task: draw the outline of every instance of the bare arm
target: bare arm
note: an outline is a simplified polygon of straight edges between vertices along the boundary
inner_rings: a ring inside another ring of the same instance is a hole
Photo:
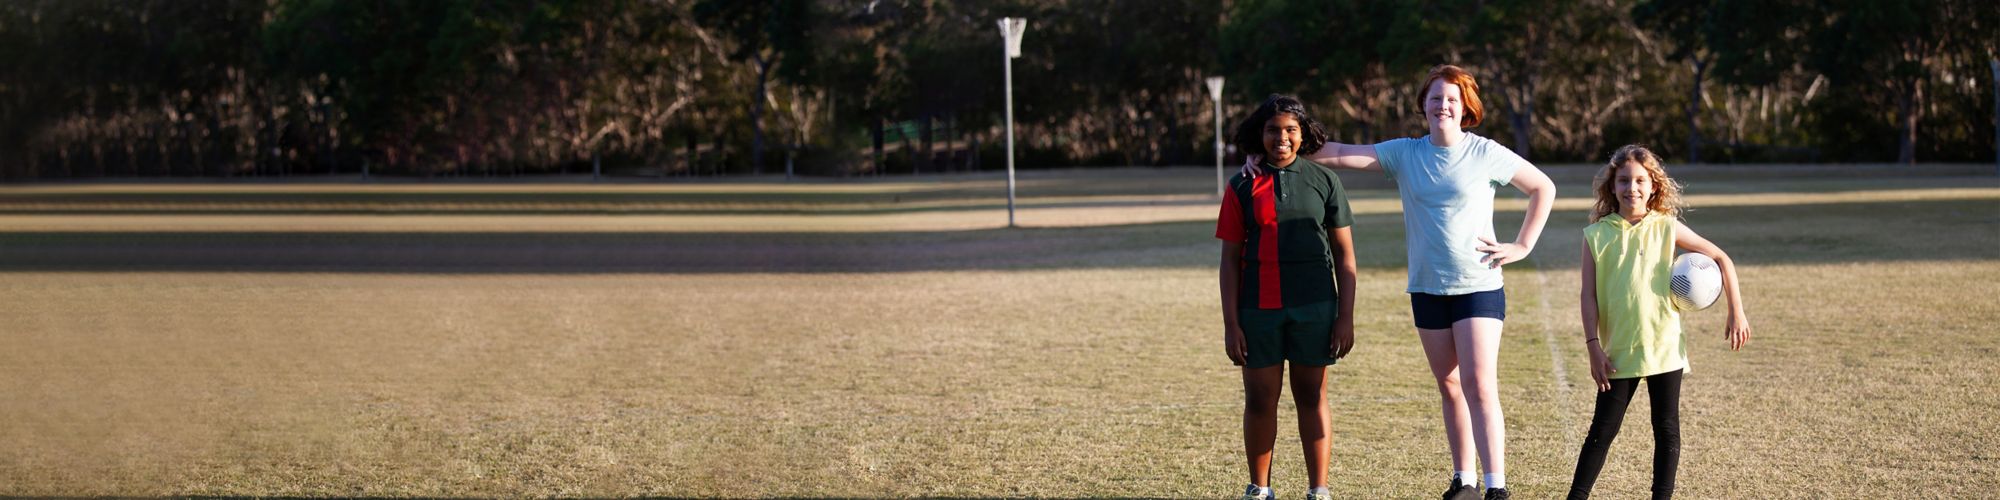
[[[1382,168],[1374,145],[1353,145],[1328,142],[1318,151],[1304,157],[1330,169],[1335,170],[1347,169],[1380,172]],[[1245,163],[1239,168],[1239,173],[1253,178],[1258,175],[1256,166],[1261,159],[1259,155],[1249,153],[1245,158]]]
[[[1518,261],[1526,257],[1534,248],[1551,212],[1557,189],[1547,175],[1532,165],[1525,165],[1513,175],[1509,183],[1527,195],[1529,199],[1524,221],[1514,242],[1501,244],[1481,236],[1481,241],[1486,244],[1476,249],[1489,254],[1481,261],[1493,268]]]
[[[1730,257],[1716,245],[1697,234],[1677,219],[1674,223],[1675,245],[1679,248],[1707,256],[1718,264],[1722,276],[1723,292],[1729,303],[1729,314],[1725,328],[1725,339],[1729,341],[1732,350],[1739,350],[1748,341],[1751,329],[1744,311],[1736,270]]]
[[[1603,349],[1603,341],[1597,328],[1599,319],[1595,280],[1594,257],[1586,241],[1583,250],[1581,269],[1580,305],[1585,343],[1592,377],[1599,392],[1609,391],[1608,375],[1616,370],[1609,365],[1608,358]]]
[[[1382,168],[1374,145],[1354,145],[1332,142],[1328,142],[1317,152],[1305,157],[1310,160],[1333,169],[1348,169],[1380,172]]]
[[[1225,351],[1232,363],[1241,367],[1245,362],[1244,342],[1238,316],[1238,298],[1240,285],[1243,242],[1224,241],[1221,254],[1219,275],[1222,311],[1225,327]]]
[[[1355,294],[1357,266],[1353,244],[1351,227],[1341,227],[1328,229],[1329,240],[1333,247],[1334,273],[1338,293],[1337,314],[1335,321],[1330,356],[1336,359],[1342,358],[1350,352],[1354,346],[1354,332],[1353,309],[1356,298]]]

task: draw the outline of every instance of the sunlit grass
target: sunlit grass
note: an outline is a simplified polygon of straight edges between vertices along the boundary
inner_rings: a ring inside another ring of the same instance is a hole
[[[27,270],[0,274],[0,495],[612,496],[773,497],[1229,497],[1241,484],[1239,381],[1220,351],[1211,221],[1212,171],[1156,171],[1158,202],[1028,209],[1023,220],[1044,229],[1002,230],[1004,211],[948,206],[929,211],[767,215],[704,214],[638,228],[632,248],[690,261],[641,273],[453,270],[453,274],[231,267]],[[1681,495],[1692,499],[1980,495],[2000,486],[2000,463],[1989,437],[2000,432],[2000,389],[1987,382],[1999,350],[2000,183],[1988,177],[1810,183],[1752,178],[1713,195],[1694,189],[1689,224],[1738,258],[1757,335],[1742,353],[1725,350],[1719,309],[1689,315],[1694,367],[1684,387]],[[1408,320],[1400,226],[1390,193],[1357,178],[1361,262],[1358,351],[1333,369],[1336,498],[1434,498],[1449,469],[1432,386]],[[1520,498],[1558,498],[1566,487],[1592,403],[1575,306],[1581,189],[1564,183],[1566,201],[1532,260],[1509,267],[1510,312],[1502,363],[1510,440],[1509,480]],[[115,214],[119,224],[76,227],[72,219],[23,212],[0,219],[0,229],[70,226],[80,247],[194,245],[161,236],[239,216],[304,234],[397,231],[399,217],[414,218],[411,237],[452,238],[453,232],[589,234],[621,216],[567,214],[562,222],[453,213],[417,216]],[[1641,497],[1649,484],[1651,443],[1643,398],[1635,402],[1598,489],[1602,498]],[[1277,455],[1276,484],[1287,497],[1305,489],[1287,402]],[[1034,180],[1087,200],[1089,186],[1130,175],[1049,172]],[[908,189],[979,191],[993,179],[978,176]],[[363,239],[356,252],[424,252],[426,247]],[[9,241],[10,252],[63,247],[39,240]],[[708,218],[751,224],[732,231],[697,225]],[[844,191],[851,184],[831,183],[781,196]],[[1520,215],[1507,211],[1496,218],[1508,234]]]

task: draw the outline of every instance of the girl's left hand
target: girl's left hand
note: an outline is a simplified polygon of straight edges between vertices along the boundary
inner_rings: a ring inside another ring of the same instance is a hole
[[[1748,342],[1751,332],[1751,328],[1747,320],[1742,314],[1731,313],[1728,319],[1724,337],[1729,343],[1732,350],[1739,350]]]
[[[1354,348],[1354,327],[1351,319],[1346,318],[1336,320],[1331,337],[1331,344],[1329,348],[1329,356],[1336,360],[1342,359]]]
[[[1494,239],[1486,236],[1477,237],[1484,245],[1476,247],[1476,251],[1488,254],[1481,258],[1481,263],[1487,265],[1491,268],[1496,268],[1519,261],[1529,255],[1530,249],[1516,243],[1497,244]]]

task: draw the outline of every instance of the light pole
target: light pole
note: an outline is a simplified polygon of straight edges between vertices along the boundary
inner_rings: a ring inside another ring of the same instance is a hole
[[[1020,43],[1027,24],[1026,19],[1009,17],[998,20],[998,26],[1005,40],[1003,59],[1005,87],[1007,154],[1008,228],[1017,227],[1015,219],[1015,164],[1014,151],[1013,104],[1011,86],[1011,60],[1020,56]]]
[[[1994,112],[1996,128],[1995,136],[1996,168],[1996,175],[2000,175],[2000,58],[1996,58],[1989,61],[1990,67],[1994,77],[1994,83],[1995,107]]]
[[[1217,197],[1223,196],[1225,187],[1225,180],[1223,172],[1224,152],[1224,142],[1222,136],[1222,109],[1221,100],[1224,83],[1224,76],[1214,76],[1204,79],[1214,106],[1215,139],[1214,144],[1216,161]]]

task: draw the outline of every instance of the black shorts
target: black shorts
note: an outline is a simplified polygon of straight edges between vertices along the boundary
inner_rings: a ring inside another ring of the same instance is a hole
[[[1411,293],[1411,307],[1415,326],[1420,329],[1448,329],[1454,323],[1460,320],[1476,317],[1492,318],[1505,321],[1506,297],[1504,288],[1459,295],[1435,295],[1423,293]]]

